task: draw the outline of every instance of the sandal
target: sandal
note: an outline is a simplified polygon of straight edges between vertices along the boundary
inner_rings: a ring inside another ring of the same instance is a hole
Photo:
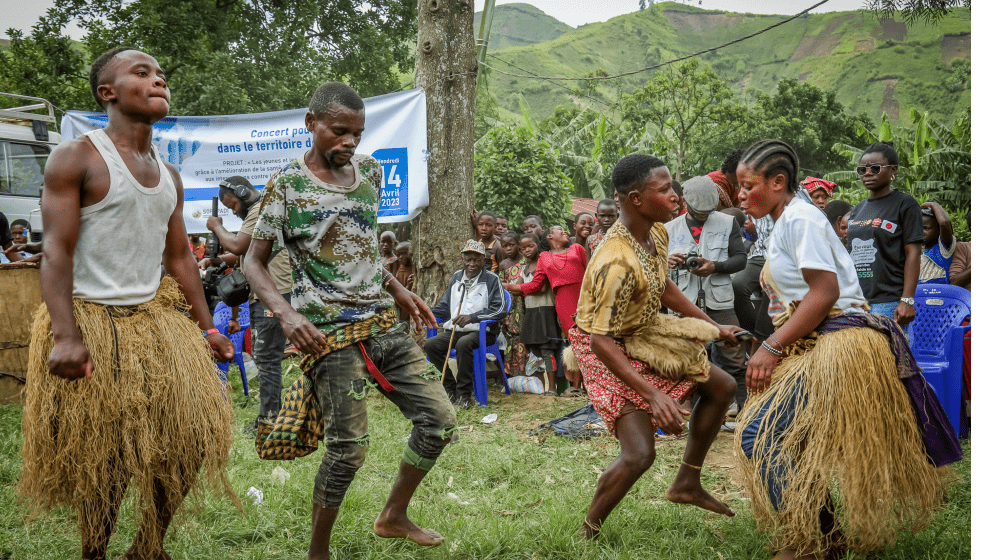
[[[563,392],[561,396],[566,397],[575,397],[586,396],[586,393],[580,388],[570,387]]]

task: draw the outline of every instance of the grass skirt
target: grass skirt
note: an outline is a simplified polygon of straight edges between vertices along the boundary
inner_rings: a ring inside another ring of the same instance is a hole
[[[94,363],[92,378],[69,380],[49,374],[46,362],[53,346],[50,317],[44,304],[34,313],[23,417],[22,474],[19,491],[29,503],[32,515],[58,506],[76,507],[84,543],[97,542],[105,525],[113,525],[113,489],[129,487],[126,496],[136,499],[136,521],[152,522],[155,516],[152,505],[159,486],[171,510],[180,506],[189,487],[200,499],[199,467],[205,471],[205,483],[225,490],[238,509],[243,510],[224,473],[232,439],[233,414],[219,381],[212,354],[198,326],[182,313],[187,309],[175,279],[164,278],[154,299],[138,306],[110,307],[73,299],[73,313]],[[141,557],[152,555],[158,543],[136,542]],[[140,531],[150,541],[157,531]]]
[[[847,549],[860,555],[893,544],[900,529],[919,530],[927,524],[944,496],[942,472],[929,463],[907,392],[898,377],[895,360],[885,335],[871,328],[849,328],[819,336],[813,348],[784,359],[775,370],[770,388],[748,402],[738,418],[738,435],[761,414],[761,407],[774,395],[774,404],[763,414],[759,434],[773,433],[784,404],[794,399],[796,390],[803,391],[790,425],[774,445],[778,445],[777,453],[757,439],[749,461],[736,440],[737,476],[749,496],[760,530],[772,534],[771,544],[776,550],[790,548],[800,553]],[[776,464],[786,468],[781,511],[775,512],[761,477],[762,470]],[[821,534],[820,512],[831,496],[835,509],[836,529],[831,536]]]

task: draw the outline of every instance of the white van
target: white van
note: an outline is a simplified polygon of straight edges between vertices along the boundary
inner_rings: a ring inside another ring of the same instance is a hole
[[[6,216],[9,222],[19,219],[27,219],[31,230],[31,242],[37,242],[41,240],[43,230],[39,203],[45,165],[50,154],[61,139],[59,133],[48,129],[57,127],[54,106],[44,99],[5,93],[0,92],[0,100],[14,99],[17,104],[28,103],[17,107],[0,110],[0,209]]]

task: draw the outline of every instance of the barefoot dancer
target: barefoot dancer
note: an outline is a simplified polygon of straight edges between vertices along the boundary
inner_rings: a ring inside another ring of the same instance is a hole
[[[570,330],[571,346],[582,371],[589,397],[611,432],[618,437],[622,451],[601,476],[581,531],[588,537],[595,536],[606,518],[655,459],[653,432],[658,427],[672,434],[682,434],[684,422],[677,400],[694,390],[702,397],[691,415],[690,433],[680,469],[666,496],[671,502],[691,504],[732,517],[732,510],[702,489],[700,477],[704,457],[721,426],[737,387],[733,378],[714,365],[710,366],[703,350],[704,340],[688,342],[688,355],[674,356],[685,367],[672,373],[694,375],[697,385],[684,376],[679,381],[653,371],[650,364],[630,356],[620,339],[639,336],[660,319],[657,314],[661,304],[694,319],[679,319],[699,325],[702,332],[708,331],[735,345],[738,327],[717,325],[684,296],[668,278],[668,238],[662,222],[667,220],[679,203],[666,164],[653,156],[633,154],[621,159],[611,177],[621,203],[621,218],[607,233],[588,267],[583,282],[575,327]]]
[[[762,140],[747,149],[737,169],[741,208],[754,219],[770,216],[774,221],[761,278],[776,329],[747,364],[747,389],[754,394],[738,417],[742,451],[738,471],[747,489],[760,527],[773,532],[779,559],[824,557],[831,549],[845,547],[859,556],[893,543],[900,528],[918,529],[927,524],[944,494],[939,466],[961,459],[962,451],[943,410],[916,366],[903,332],[891,318],[870,314],[853,262],[821,210],[795,196],[798,159],[792,147],[778,140]]]
[[[456,423],[455,412],[440,381],[440,373],[427,363],[424,354],[396,318],[392,301],[413,318],[417,329],[437,325],[429,307],[384,269],[379,258],[376,217],[384,173],[379,163],[369,155],[354,154],[365,124],[365,106],[356,91],[341,82],[329,82],[316,89],[304,121],[314,140],[311,149],[273,176],[266,187],[258,221],[247,256],[245,272],[255,292],[275,315],[292,343],[311,357],[302,367],[313,382],[324,422],[326,451],[315,480],[309,559],[329,559],[330,534],[346,491],[365,459],[368,437],[365,396],[372,386],[388,397],[414,425],[386,506],[374,524],[375,535],[386,538],[407,538],[421,545],[439,545],[443,538],[436,532],[419,528],[406,515],[412,495],[449,440]],[[270,256],[273,239],[288,248],[293,270],[293,288],[291,305],[280,296],[264,265]]]
[[[225,479],[224,469],[232,439],[232,410],[221,389],[213,360],[233,357],[233,344],[214,328],[182,220],[183,190],[177,169],[161,160],[151,141],[153,124],[168,115],[170,92],[155,58],[131,48],[118,48],[101,55],[92,65],[90,81],[95,100],[108,112],[109,126],[60,145],[45,168],[45,193],[41,208],[46,227],[45,257],[42,262],[41,280],[44,303],[35,314],[25,395],[23,462],[20,492],[40,507],[72,506],[78,510],[83,559],[104,559],[126,488],[137,498],[138,533],[124,558],[168,558],[162,544],[167,527],[204,465],[209,479],[224,485],[234,503],[239,503]],[[161,258],[169,276],[160,281]]]

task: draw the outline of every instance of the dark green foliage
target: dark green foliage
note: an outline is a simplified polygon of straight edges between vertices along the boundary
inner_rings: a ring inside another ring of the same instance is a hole
[[[570,211],[572,183],[561,167],[556,153],[548,143],[538,138],[531,123],[517,127],[506,125],[498,126],[477,142],[475,158],[475,207],[481,210],[490,210],[506,217],[511,228],[517,228],[524,216],[534,214],[541,216],[546,224],[561,224]]]
[[[303,0],[295,2],[264,0],[250,3],[234,0],[138,0],[128,3],[99,0],[69,0],[48,11],[33,31],[31,67],[44,76],[51,72],[53,85],[40,89],[30,78],[9,77],[8,72],[0,69],[0,91],[34,95],[42,95],[66,109],[96,110],[96,105],[76,93],[82,87],[77,75],[85,75],[91,59],[110,48],[128,43],[153,55],[163,68],[173,95],[171,113],[175,115],[242,113],[305,107],[313,90],[324,81],[337,80],[349,83],[364,97],[390,92],[401,87],[398,72],[411,70],[415,61],[409,45],[416,36],[416,0]],[[60,57],[67,49],[52,49],[50,42],[71,42],[58,33],[72,19],[87,31],[79,57]],[[59,73],[55,70],[65,58],[66,63]]]

